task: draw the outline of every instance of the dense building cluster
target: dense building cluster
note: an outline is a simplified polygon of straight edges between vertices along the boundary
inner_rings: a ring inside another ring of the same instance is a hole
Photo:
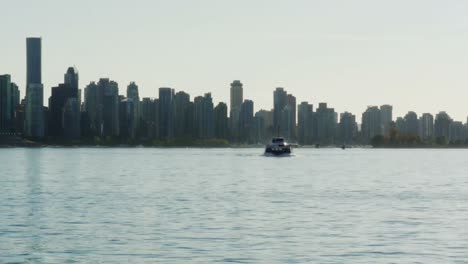
[[[391,105],[369,106],[362,115],[361,124],[357,124],[355,115],[348,112],[339,114],[325,103],[319,103],[317,109],[307,102],[297,103],[296,98],[283,88],[276,88],[273,93],[273,109],[255,111],[253,100],[244,99],[244,87],[240,80],[235,80],[230,85],[230,106],[222,102],[215,105],[210,92],[192,99],[188,93],[167,87],[159,88],[157,98],[140,98],[138,85],[132,81],[126,88],[126,95],[121,95],[118,83],[107,78],[103,78],[90,83],[80,90],[78,70],[73,67],[68,68],[65,74],[63,83],[51,88],[51,95],[48,102],[48,107],[44,107],[41,73],[41,38],[28,38],[26,42],[27,46],[27,74],[25,98],[20,101],[20,93],[17,85],[11,81],[11,75],[0,75],[0,135],[17,135],[36,140],[77,140],[87,138],[110,138],[117,139],[121,142],[131,142],[147,140],[169,141],[174,140],[197,140],[222,139],[233,144],[250,144],[263,143],[273,136],[282,136],[289,140],[303,145],[368,144],[377,138],[393,140],[397,137],[405,136],[421,142],[464,142],[468,137],[468,126],[459,121],[453,121],[447,113],[441,112],[434,116],[426,112],[419,117],[415,112],[409,112],[404,116],[394,120],[392,114],[393,109]]]

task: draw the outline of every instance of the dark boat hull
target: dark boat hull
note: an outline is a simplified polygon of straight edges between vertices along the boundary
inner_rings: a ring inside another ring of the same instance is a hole
[[[291,148],[287,147],[285,148],[278,149],[266,148],[265,150],[265,154],[273,155],[278,156],[280,155],[291,154]]]

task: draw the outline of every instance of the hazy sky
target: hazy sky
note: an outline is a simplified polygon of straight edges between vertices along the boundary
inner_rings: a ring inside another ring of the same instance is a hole
[[[393,104],[395,115],[401,115],[410,110],[435,113],[445,109],[453,118],[465,121],[468,111],[468,1],[396,0],[389,1],[369,0],[264,0],[163,0],[136,0],[132,1],[100,0],[64,1],[60,0],[3,1],[0,19],[0,73],[9,73],[24,93],[26,55],[25,38],[29,36],[41,36],[43,40],[43,78],[46,104],[52,87],[63,81],[63,76],[68,66],[75,65],[79,71],[81,88],[103,76],[118,81],[121,95],[130,81],[137,81],[142,97],[157,97],[157,88],[167,86],[190,93],[192,97],[211,91],[215,101],[229,102],[229,83],[238,78],[244,83],[244,97],[255,100],[255,110],[272,108],[273,88],[281,86],[296,96],[298,102],[308,101],[316,105],[320,102],[327,102],[339,112],[350,111],[360,118],[367,105]]]

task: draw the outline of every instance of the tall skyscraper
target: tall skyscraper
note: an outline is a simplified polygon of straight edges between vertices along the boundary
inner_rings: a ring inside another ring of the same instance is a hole
[[[174,118],[173,114],[174,110],[173,104],[174,96],[174,90],[171,88],[161,87],[163,88],[159,88],[159,137],[162,139],[169,139],[173,138],[174,134]]]
[[[190,138],[191,134],[191,129],[192,121],[189,117],[190,115],[189,110],[190,112],[190,94],[180,91],[175,94],[174,99],[174,136],[177,138]]]
[[[79,82],[79,78],[77,69],[74,67],[69,67],[67,70],[67,71],[64,76],[64,84],[66,84],[69,88],[71,91],[71,96],[78,99]]]
[[[345,112],[340,115],[339,131],[340,143],[347,145],[355,144],[354,143],[354,139],[357,133],[357,125],[356,120],[354,115],[348,112]]]
[[[138,128],[139,128],[140,124],[140,103],[139,90],[138,86],[135,82],[131,82],[127,87],[127,98],[132,100],[132,115],[133,113],[132,121],[133,119],[131,130],[131,135],[136,136]]]
[[[404,134],[413,135],[418,135],[418,129],[419,123],[418,118],[416,113],[412,111],[409,111],[405,116],[404,118],[405,122],[405,129]]]
[[[212,98],[211,93],[207,93],[203,96],[197,96],[194,100],[194,120],[195,124],[194,128],[195,132],[195,137],[203,139],[209,139],[214,137],[214,110]]]
[[[279,135],[284,128],[282,128],[282,114],[283,110],[287,104],[287,92],[282,87],[278,87],[274,92],[274,99],[273,120],[273,134],[279,136],[281,135]]]
[[[26,93],[25,128],[24,132],[27,137],[36,138],[43,138],[45,133],[43,101],[43,87],[41,77],[41,38],[27,38],[26,42],[27,46],[27,70]]]
[[[313,105],[308,103],[309,102],[302,102],[298,107],[298,142],[302,145],[311,145],[313,142],[313,135],[312,131],[313,127]]]
[[[419,134],[420,138],[424,141],[428,141],[432,140],[433,136],[434,123],[434,119],[432,115],[428,113],[424,113],[420,118],[419,123]]]
[[[241,105],[243,102],[243,85],[239,80],[235,80],[231,83],[230,94],[230,107],[231,113],[233,109],[240,109]]]
[[[227,139],[228,137],[228,123],[227,106],[225,103],[221,102],[214,108],[214,130],[215,130],[214,134],[215,138],[222,139]]]
[[[333,108],[328,108],[327,103],[320,103],[316,111],[314,121],[314,128],[315,142],[319,144],[328,145],[334,143],[336,127],[337,123],[337,117],[335,112]]]
[[[13,104],[13,93],[11,79],[10,75],[0,75],[0,133],[12,132],[13,124],[14,111]]]
[[[231,140],[235,142],[239,141],[240,133],[240,128],[239,121],[240,116],[241,106],[243,102],[243,84],[239,80],[235,80],[231,83],[230,94],[230,124]]]
[[[450,138],[450,125],[453,121],[450,117],[446,112],[442,111],[437,114],[435,118],[434,127],[434,135],[437,141],[442,143],[446,143]]]
[[[376,106],[369,106],[366,110],[362,115],[362,128],[361,128],[364,139],[368,144],[375,136],[379,135],[383,135],[382,130],[381,114],[380,109]]]
[[[381,107],[380,105],[381,121],[384,135],[388,135],[390,130],[391,124],[393,120],[392,112],[393,108],[391,105],[382,105]]]
[[[244,101],[241,106],[240,116],[239,119],[240,137],[240,141],[243,143],[251,143],[253,136],[253,128],[254,122],[253,124],[254,112],[254,102],[251,100],[244,100]]]

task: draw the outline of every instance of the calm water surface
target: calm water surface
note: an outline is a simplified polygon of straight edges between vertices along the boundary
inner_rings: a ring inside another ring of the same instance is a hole
[[[284,158],[262,157],[262,149],[63,149],[46,148],[42,149],[0,149],[0,263],[280,263],[468,263],[468,150],[440,150],[296,149],[294,157]]]

